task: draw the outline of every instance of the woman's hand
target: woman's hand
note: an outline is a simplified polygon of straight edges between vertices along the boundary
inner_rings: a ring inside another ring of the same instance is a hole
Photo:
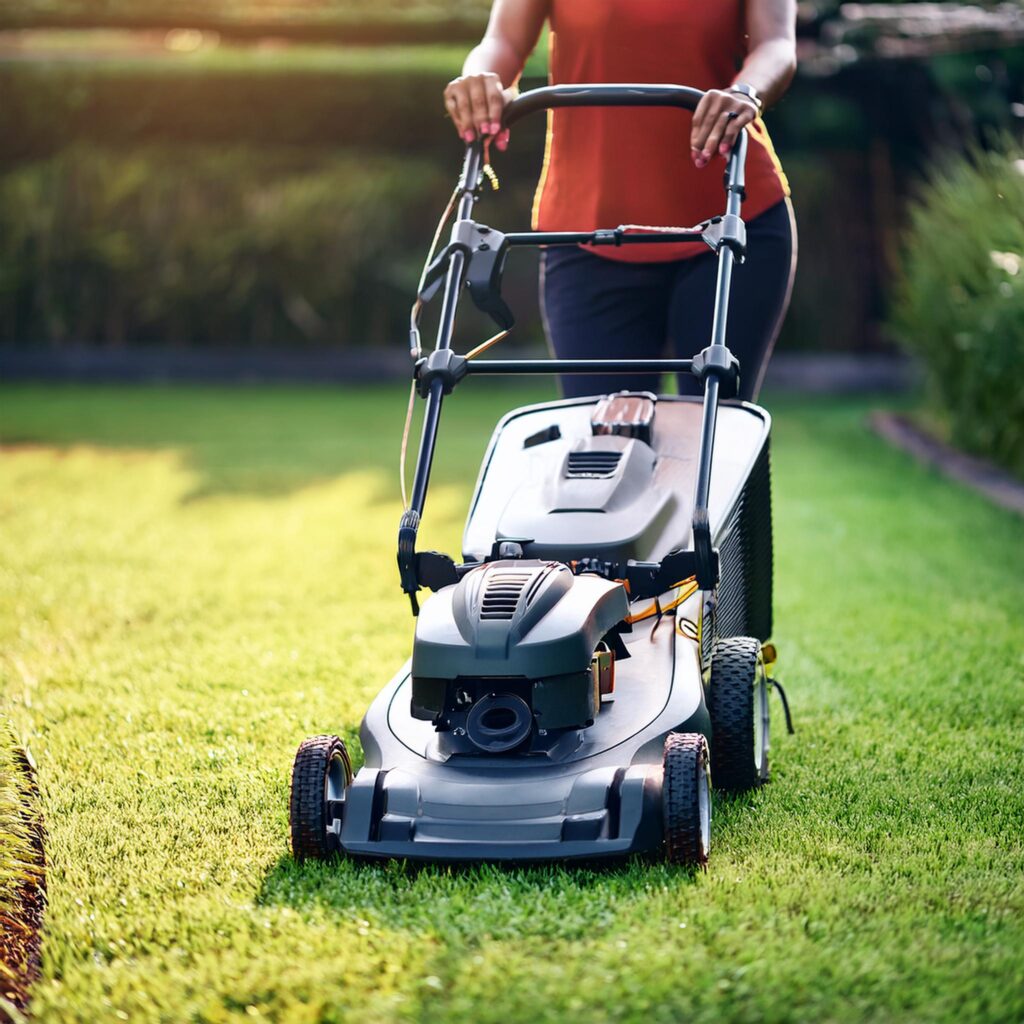
[[[757,102],[741,93],[719,90],[709,90],[703,96],[694,113],[691,134],[691,155],[697,168],[704,168],[716,154],[727,156],[735,143],[741,130],[758,116],[759,110]]]
[[[509,132],[501,129],[501,120],[504,108],[511,97],[511,90],[505,90],[497,74],[489,72],[462,75],[449,82],[444,91],[445,108],[463,142],[469,143],[480,137],[495,136],[497,148],[503,150],[507,149]]]

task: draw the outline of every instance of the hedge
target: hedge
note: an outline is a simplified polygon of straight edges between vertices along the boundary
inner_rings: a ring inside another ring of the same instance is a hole
[[[419,152],[452,138],[443,131],[444,115],[440,99],[443,85],[459,67],[453,52],[449,63],[434,53],[433,67],[413,66],[400,73],[369,73],[357,64],[326,67],[316,62],[272,62],[253,69],[252,62],[233,63],[222,58],[193,67],[159,61],[19,64],[0,66],[0,160],[7,164],[59,152],[71,139],[132,146],[158,141],[298,145],[396,146],[398,140]]]
[[[146,29],[180,27],[207,29],[241,37],[278,36],[302,40],[333,39],[354,42],[412,42],[466,40],[479,37],[486,20],[491,0],[211,0],[205,3],[200,0],[0,0],[0,29],[47,28],[117,28]]]
[[[415,258],[396,259],[396,238],[408,218],[425,223],[447,194],[437,169],[424,161],[375,156],[344,156],[279,150],[268,153],[183,146],[121,154],[81,147],[0,178],[0,341],[79,342],[107,345],[160,343],[167,344],[313,345],[334,342],[381,342],[388,332],[387,309],[396,311],[390,327],[399,334],[398,310],[406,305],[416,280]]]
[[[0,344],[25,346],[68,344],[290,347],[407,344],[407,316],[426,245],[457,176],[458,160],[304,149],[191,146],[156,146],[126,153],[79,145],[46,160],[24,166],[0,178]],[[523,337],[530,338],[530,311],[535,308],[535,283],[529,259],[517,259],[510,275],[510,298],[525,315]],[[506,200],[525,209],[534,178],[528,175]]]
[[[952,440],[970,451],[988,456],[1024,478],[1024,216],[1024,147],[1006,135],[990,150],[975,149],[966,157],[951,160],[931,178],[912,210],[906,244],[905,272],[892,322],[900,338],[925,364],[933,406],[947,424]]]

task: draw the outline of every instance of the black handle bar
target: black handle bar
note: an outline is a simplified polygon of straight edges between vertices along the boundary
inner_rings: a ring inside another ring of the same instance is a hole
[[[535,89],[524,93],[505,106],[502,126],[508,127],[521,118],[536,111],[560,107],[631,106],[649,106],[676,107],[694,111],[704,94],[700,89],[678,85],[620,84],[579,84],[549,86]]]

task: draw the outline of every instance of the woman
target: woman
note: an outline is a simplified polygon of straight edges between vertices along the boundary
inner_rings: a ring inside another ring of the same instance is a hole
[[[788,306],[796,252],[795,230],[787,183],[759,114],[783,95],[795,71],[795,0],[494,0],[485,38],[467,57],[462,74],[445,88],[445,106],[463,140],[493,135],[498,150],[508,147],[508,132],[499,130],[502,111],[547,18],[550,22],[550,78],[552,83],[615,82],[680,83],[706,90],[686,139],[686,114],[667,108],[564,108],[550,112],[544,168],[534,204],[535,230],[589,230],[625,224],[690,226],[724,210],[723,161],[742,129],[749,129],[744,216],[747,222],[748,257],[734,274],[727,342],[741,364],[741,398],[756,399],[770,352]],[[716,257],[700,244],[660,244],[602,248],[562,247],[544,250],[541,271],[541,305],[550,342],[559,358],[650,358],[662,355],[667,342],[684,359],[705,347],[711,336]],[[653,388],[651,376],[565,377],[562,387],[567,396]],[[682,375],[680,392],[699,393],[698,380]]]

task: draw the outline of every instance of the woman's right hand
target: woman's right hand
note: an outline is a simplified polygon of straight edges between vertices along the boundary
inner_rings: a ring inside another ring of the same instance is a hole
[[[461,139],[467,143],[486,136],[495,137],[495,144],[499,150],[506,150],[508,143],[509,131],[500,127],[504,107],[511,98],[511,91],[504,89],[498,75],[490,71],[459,76],[448,83],[444,91],[445,107]]]

